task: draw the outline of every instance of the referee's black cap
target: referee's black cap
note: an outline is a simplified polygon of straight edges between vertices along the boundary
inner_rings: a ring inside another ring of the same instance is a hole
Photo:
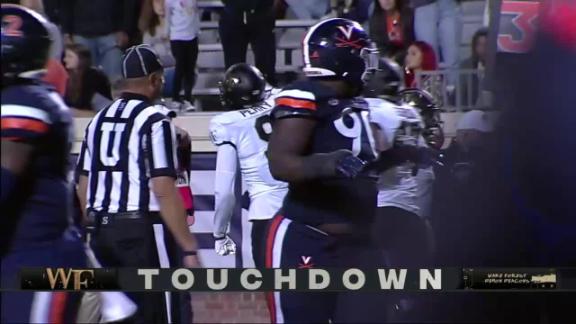
[[[146,44],[141,44],[129,48],[124,54],[122,62],[122,71],[124,78],[128,79],[131,78],[138,78],[145,77],[164,68],[158,56],[150,46]]]

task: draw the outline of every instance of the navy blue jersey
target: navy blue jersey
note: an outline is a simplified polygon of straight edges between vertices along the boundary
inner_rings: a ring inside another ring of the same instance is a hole
[[[72,117],[67,107],[57,94],[41,83],[29,80],[22,80],[15,84],[6,86],[1,90],[1,140],[25,143],[34,147],[34,151],[31,163],[22,177],[16,190],[1,211],[1,248],[13,250],[32,247],[61,239],[63,234],[69,223],[71,190],[69,180],[69,157],[72,137]]]
[[[306,155],[318,153],[327,153],[342,149],[351,150],[353,154],[366,161],[373,160],[376,155],[372,133],[368,121],[368,105],[362,98],[347,98],[337,97],[333,91],[317,82],[308,80],[296,82],[279,93],[276,99],[276,105],[272,113],[273,119],[292,118],[310,118],[316,120],[317,124],[307,150]],[[301,183],[292,183],[283,207],[284,217],[312,225],[327,223],[357,222],[362,224],[370,220],[376,200],[375,179],[367,174],[353,179],[341,178],[317,179]]]

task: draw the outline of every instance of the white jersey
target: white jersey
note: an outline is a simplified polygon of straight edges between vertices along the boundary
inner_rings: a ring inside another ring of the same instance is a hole
[[[235,163],[239,164],[241,175],[251,199],[249,214],[249,220],[266,219],[271,219],[280,208],[288,189],[288,184],[274,179],[270,172],[266,153],[268,145],[268,139],[271,133],[270,114],[273,107],[273,98],[269,98],[261,106],[224,113],[213,118],[210,124],[210,134],[212,142],[218,147],[218,154],[216,182],[216,219],[230,217],[231,210],[220,204],[228,205],[232,196],[219,191],[234,191],[233,187],[226,188],[221,182],[235,176],[237,168]]]
[[[408,163],[388,169],[379,176],[378,189],[377,207],[391,206],[401,208],[423,217],[427,200],[421,195],[428,195],[431,184],[434,178],[432,167],[418,170],[417,176],[412,176],[412,165]],[[425,141],[418,133],[424,126],[418,113],[413,107],[405,105],[400,106],[391,102],[382,99],[366,98],[370,108],[370,121],[381,129],[378,141],[380,145],[379,150],[383,151],[391,148],[396,141],[411,141],[416,145],[426,146]]]

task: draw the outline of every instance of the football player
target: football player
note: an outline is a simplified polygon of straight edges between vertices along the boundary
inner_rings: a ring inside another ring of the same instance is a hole
[[[74,322],[75,309],[80,299],[78,295],[65,292],[7,292],[3,289],[20,289],[19,270],[24,267],[83,267],[85,263],[84,249],[80,237],[71,225],[71,201],[72,195],[69,162],[72,139],[72,117],[68,108],[56,92],[40,80],[48,59],[52,38],[48,28],[48,22],[40,15],[21,6],[2,4],[1,9],[2,22],[1,35],[2,84],[1,95],[1,190],[0,209],[3,213],[0,219],[2,304],[1,323]]]
[[[250,197],[249,218],[252,224],[252,252],[256,266],[262,266],[265,228],[268,222],[280,208],[287,191],[287,184],[274,179],[270,174],[266,153],[271,130],[270,116],[273,106],[273,94],[276,90],[266,90],[266,82],[261,72],[256,68],[243,62],[229,67],[220,86],[222,106],[232,111],[224,113],[213,118],[210,124],[210,132],[213,143],[218,146],[215,188],[215,211],[214,226],[215,250],[220,255],[234,254],[237,246],[227,234],[230,221],[237,200],[235,196],[235,183],[238,167]]]
[[[372,74],[365,91],[366,95],[376,98],[365,98],[370,107],[370,119],[374,128],[375,140],[380,162],[385,162],[386,168],[380,171],[377,202],[378,209],[373,228],[372,236],[385,253],[387,266],[394,268],[416,268],[430,266],[433,246],[432,231],[428,218],[429,200],[434,174],[431,164],[432,160],[418,154],[428,154],[433,157],[432,152],[428,152],[428,145],[423,135],[427,134],[423,119],[413,105],[408,105],[405,100],[416,95],[412,89],[404,93],[413,95],[401,96],[403,81],[401,68],[392,61],[382,58],[379,70]],[[410,318],[406,316],[416,316],[414,299],[403,296],[394,302],[394,311],[390,314],[392,321],[402,320],[421,321],[425,318]]]
[[[362,172],[366,162],[375,159],[374,141],[368,118],[369,111],[366,103],[360,96],[367,72],[377,68],[378,53],[359,23],[347,19],[335,18],[322,21],[311,27],[303,39],[304,73],[308,77],[287,87],[277,95],[272,114],[273,130],[268,148],[271,173],[276,178],[289,183],[289,190],[281,211],[270,221],[266,241],[265,267],[271,268],[354,267],[378,267],[381,255],[370,242],[369,228],[374,215],[376,196],[376,178]],[[315,295],[309,293],[275,292],[267,296],[272,323],[289,322],[382,322],[385,316],[381,303],[376,303],[378,296],[370,295],[371,300],[363,299],[368,295],[344,293]]]

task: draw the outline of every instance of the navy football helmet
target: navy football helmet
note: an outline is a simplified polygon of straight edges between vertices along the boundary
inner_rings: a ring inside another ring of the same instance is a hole
[[[239,63],[230,67],[225,73],[223,81],[219,83],[220,97],[221,103],[224,107],[234,109],[247,108],[259,103],[265,99],[266,91],[266,82],[262,73],[255,67],[245,63]]]
[[[327,78],[343,80],[360,87],[366,79],[366,71],[377,70],[379,57],[377,49],[359,23],[351,20],[340,18],[332,18],[320,22],[310,28],[305,36],[303,41],[304,71],[305,75],[310,78]]]
[[[39,14],[31,10],[18,5],[6,4],[1,4],[1,46],[2,76],[11,78],[16,77],[27,77],[26,72],[31,72],[44,69],[48,59],[52,41],[49,29],[49,22]]]

